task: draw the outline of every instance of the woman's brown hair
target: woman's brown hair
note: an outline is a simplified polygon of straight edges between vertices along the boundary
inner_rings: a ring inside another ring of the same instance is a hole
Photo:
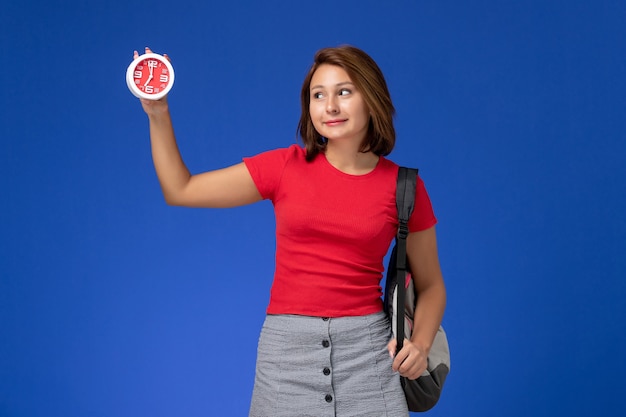
[[[305,146],[307,162],[313,160],[317,154],[326,150],[326,141],[314,128],[310,115],[310,85],[312,77],[320,65],[325,64],[338,66],[344,69],[363,97],[371,113],[367,135],[360,148],[361,152],[372,152],[380,156],[386,156],[391,152],[395,144],[395,129],[393,123],[393,118],[395,111],[383,73],[373,59],[363,51],[353,46],[344,45],[337,47],[320,49],[315,55],[313,63],[303,83],[301,91],[301,115],[298,127],[298,132]]]

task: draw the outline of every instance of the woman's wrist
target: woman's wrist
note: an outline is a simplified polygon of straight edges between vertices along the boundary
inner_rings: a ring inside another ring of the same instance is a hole
[[[165,106],[157,111],[152,111],[146,112],[148,116],[149,122],[157,125],[165,123],[171,123],[170,112],[169,114],[169,109],[166,104]]]
[[[427,357],[429,353],[431,348],[431,343],[426,342],[423,337],[422,337],[418,334],[414,333],[411,338],[410,340],[413,345],[414,345],[419,349],[420,349]]]

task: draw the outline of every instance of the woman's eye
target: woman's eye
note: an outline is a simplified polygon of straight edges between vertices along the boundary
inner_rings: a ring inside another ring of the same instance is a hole
[[[347,95],[351,94],[351,90],[344,88],[339,91],[339,95],[344,96],[342,95]]]
[[[319,99],[323,97],[323,94],[320,92],[315,92],[317,93],[313,93],[313,98],[315,99]]]

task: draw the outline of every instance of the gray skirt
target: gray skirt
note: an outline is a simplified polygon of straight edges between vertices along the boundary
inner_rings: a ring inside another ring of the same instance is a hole
[[[290,315],[268,315],[263,325],[258,346],[255,381],[249,417],[349,417],[408,417],[406,401],[400,383],[399,375],[391,370],[392,361],[385,346],[391,338],[390,324],[383,312],[370,315],[355,317],[326,318]]]

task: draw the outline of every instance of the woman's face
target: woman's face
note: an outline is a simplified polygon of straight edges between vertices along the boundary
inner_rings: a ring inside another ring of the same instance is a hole
[[[368,107],[363,98],[362,94],[358,91],[345,70],[338,66],[327,64],[321,64],[313,75],[310,85],[310,106],[309,111],[312,122],[318,133],[329,140],[348,140],[353,141],[360,146],[367,133],[369,124],[370,114]]]

